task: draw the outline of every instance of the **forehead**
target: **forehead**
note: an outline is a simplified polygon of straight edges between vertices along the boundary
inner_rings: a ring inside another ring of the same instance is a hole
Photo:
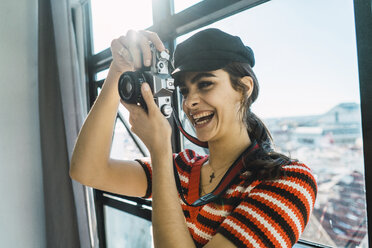
[[[224,73],[227,74],[226,72],[220,69],[221,70],[202,72],[183,72],[176,76],[175,79],[176,86],[182,87],[186,87],[188,83],[189,84],[193,84],[197,82],[201,79],[208,78],[213,78],[217,79],[223,77],[224,75],[223,76]]]

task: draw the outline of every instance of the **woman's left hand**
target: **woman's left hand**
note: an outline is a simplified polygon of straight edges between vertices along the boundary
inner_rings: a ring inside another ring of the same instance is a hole
[[[121,103],[127,108],[130,113],[129,121],[132,126],[131,131],[137,135],[143,142],[149,150],[151,154],[152,153],[162,149],[168,141],[170,145],[172,131],[171,127],[169,123],[164,116],[160,111],[154,100],[153,95],[149,86],[147,83],[143,83],[141,88],[141,92],[144,99],[146,103],[148,111],[147,112],[140,106],[132,104],[127,104],[121,100]]]

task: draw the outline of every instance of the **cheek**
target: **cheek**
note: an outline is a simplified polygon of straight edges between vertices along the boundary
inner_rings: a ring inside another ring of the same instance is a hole
[[[236,120],[244,124],[243,115],[244,108],[242,108],[242,106],[241,102],[240,102],[236,104]]]
[[[233,111],[232,111],[234,115],[234,120],[237,121],[242,121],[241,114],[241,110],[240,112],[241,107],[241,103],[239,102],[235,102],[233,106]]]
[[[181,102],[182,108],[182,109],[187,115],[189,110],[188,109],[188,108],[186,104],[186,101],[183,97],[182,100],[182,104]]]
[[[225,110],[228,114],[228,117],[231,122],[240,122],[242,121],[241,106],[241,100],[237,98],[235,98],[228,102],[226,102]]]
[[[185,114],[187,117],[187,119],[191,121],[190,117],[189,117],[187,108],[185,104],[185,102],[183,99],[182,104],[182,109]]]
[[[237,111],[235,112],[240,114],[243,104],[244,100],[243,102],[243,97],[244,97],[242,93],[235,92],[238,93],[235,96],[235,109],[233,110]]]
[[[221,101],[221,103],[218,109],[216,110],[222,114],[221,118],[228,122],[235,122],[238,118],[240,104],[239,102],[231,101]],[[221,111],[218,111],[219,110]]]

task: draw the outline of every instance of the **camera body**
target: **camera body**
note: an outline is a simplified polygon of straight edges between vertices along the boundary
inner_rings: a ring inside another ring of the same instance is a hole
[[[118,82],[119,94],[122,100],[127,103],[134,104],[140,104],[147,112],[147,107],[141,93],[141,86],[145,81],[149,84],[153,94],[156,103],[165,117],[168,118],[172,115],[172,107],[171,103],[173,90],[175,89],[174,80],[170,75],[169,67],[170,63],[170,55],[165,51],[161,52],[157,51],[153,44],[150,45],[152,56],[152,62],[150,67],[142,67],[141,70],[124,72],[120,77]]]

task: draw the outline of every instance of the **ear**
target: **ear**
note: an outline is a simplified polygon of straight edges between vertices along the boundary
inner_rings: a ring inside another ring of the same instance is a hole
[[[248,90],[247,89],[247,93],[248,97],[251,96],[251,95],[253,91],[254,85],[252,77],[248,76],[245,76],[241,78],[241,82],[246,85]]]

